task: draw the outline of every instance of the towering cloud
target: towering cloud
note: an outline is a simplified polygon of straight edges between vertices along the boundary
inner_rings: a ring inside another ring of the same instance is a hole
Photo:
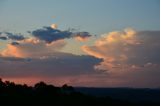
[[[127,29],[121,32],[116,31],[108,33],[109,34],[104,34],[101,38],[96,41],[94,46],[83,46],[82,49],[84,51],[90,55],[99,58],[103,59],[103,62],[102,62],[98,65],[95,66],[96,69],[101,70],[105,70],[109,72],[121,71],[128,70],[128,71],[135,70],[152,70],[158,68],[159,68],[160,62],[160,55],[159,57],[160,51],[160,41],[159,43],[160,35],[160,31],[141,31],[137,32],[131,29]]]

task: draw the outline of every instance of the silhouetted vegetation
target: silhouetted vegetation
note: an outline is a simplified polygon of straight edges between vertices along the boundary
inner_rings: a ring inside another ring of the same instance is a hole
[[[73,87],[71,86],[66,85],[66,84],[61,87],[56,87],[52,85],[49,85],[43,82],[36,83],[34,87],[31,87],[25,84],[24,85],[16,84],[13,82],[7,81],[3,82],[0,78],[0,106],[12,106],[49,106],[65,106],[63,105],[70,106],[79,106],[77,105],[84,106],[127,106],[160,106],[160,103],[144,102],[130,102],[126,100],[119,100],[113,99],[109,97],[97,97],[85,94],[75,91]]]

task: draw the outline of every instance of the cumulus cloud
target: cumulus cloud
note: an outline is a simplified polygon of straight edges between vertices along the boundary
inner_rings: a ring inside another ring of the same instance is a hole
[[[55,25],[51,26],[52,27],[43,27],[42,29],[38,29],[34,31],[30,32],[33,36],[48,43],[52,43],[51,42],[63,39],[76,38],[81,38],[81,40],[85,39],[91,36],[92,35],[87,32],[73,32],[69,30],[63,31],[60,30],[55,28]],[[54,29],[53,27],[54,26]]]
[[[103,59],[103,62],[102,62],[98,65],[95,66],[95,69],[100,70],[102,70],[106,72],[115,72],[127,70],[127,71],[136,70],[152,70],[158,68],[159,68],[160,62],[160,55],[159,57],[160,51],[160,45],[159,41],[160,37],[160,31],[139,31],[137,32],[131,29],[125,29],[125,30],[121,32],[117,31],[111,32],[107,34],[102,35],[102,37],[95,42],[94,46],[82,46],[82,50],[92,56]]]

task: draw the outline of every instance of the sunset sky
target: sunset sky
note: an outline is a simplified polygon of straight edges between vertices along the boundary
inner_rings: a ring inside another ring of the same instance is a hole
[[[0,0],[0,77],[5,80],[10,80],[19,83],[26,83],[31,85],[41,80],[51,84],[58,85],[68,84],[74,86],[97,87],[143,87],[156,88],[160,87],[160,12],[160,0]]]

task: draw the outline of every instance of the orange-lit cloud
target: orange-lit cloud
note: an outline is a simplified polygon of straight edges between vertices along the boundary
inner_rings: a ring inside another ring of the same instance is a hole
[[[7,49],[3,50],[1,53],[2,56],[6,57],[10,56],[11,57],[24,57],[24,53],[20,52],[22,51],[20,50],[15,46],[10,44],[7,44]]]
[[[127,70],[146,70],[146,68],[145,66],[150,63],[150,65],[160,65],[160,61],[157,59],[160,59],[160,58],[158,55],[160,52],[160,44],[158,40],[160,37],[159,35],[160,33],[159,31],[141,31],[137,32],[131,29],[125,29],[125,30],[121,32],[117,31],[111,32],[107,34],[102,35],[102,37],[95,42],[94,46],[82,46],[82,50],[88,54],[92,56],[94,56],[98,58],[102,58],[104,60],[100,64],[95,66],[95,69],[100,70],[105,70],[108,72],[113,72],[117,73],[117,71],[122,70],[120,71]]]
[[[89,40],[90,39],[86,37],[86,38],[78,36],[74,38],[78,41],[85,42]]]
[[[57,29],[58,25],[57,27],[57,24],[53,24],[52,23],[51,28],[56,29]]]
[[[7,48],[3,50],[0,54],[5,57],[16,57],[25,58],[29,57],[30,58],[34,58],[32,57],[37,58],[47,56],[54,55],[54,53],[58,51],[66,45],[66,42],[63,40],[58,40],[54,42],[53,42],[50,44],[46,44],[46,43],[35,38],[30,38],[17,42],[20,44],[15,45],[11,44],[7,44]]]

